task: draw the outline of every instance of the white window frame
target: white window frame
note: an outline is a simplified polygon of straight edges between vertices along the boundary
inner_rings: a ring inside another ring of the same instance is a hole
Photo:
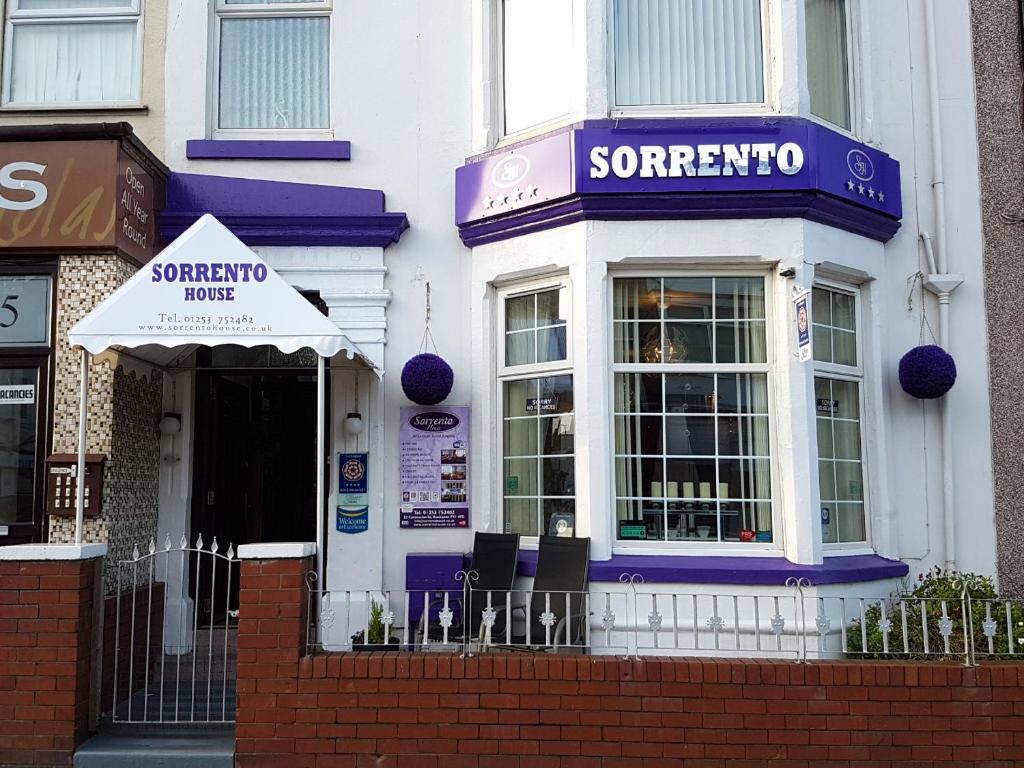
[[[504,474],[505,456],[504,439],[505,429],[504,390],[506,382],[535,379],[566,375],[572,378],[573,386],[573,415],[577,414],[576,391],[576,380],[573,362],[573,331],[572,284],[568,277],[563,275],[499,287],[495,292],[496,318],[495,331],[496,341],[495,352],[497,356],[496,387],[497,424],[496,435],[496,466],[493,498],[497,515],[498,531],[505,532],[505,491]],[[540,293],[549,290],[560,290],[565,301],[566,331],[566,360],[510,366],[506,365],[506,300],[520,296]],[[537,548],[540,536],[547,533],[538,527],[539,535],[535,536],[520,533],[520,540],[528,548]],[[575,529],[579,528],[579,492],[573,496],[576,519]],[[572,454],[575,474],[578,454],[574,427],[574,446]]]
[[[227,4],[225,0],[216,0],[212,10],[210,49],[210,65],[208,69],[209,135],[216,139],[262,139],[272,138],[294,140],[328,140],[334,137],[334,59],[333,0],[309,0],[305,2]],[[272,18],[283,17],[325,17],[329,19],[328,43],[328,128],[263,128],[223,129],[219,127],[220,60],[221,23],[226,18]]]
[[[511,132],[506,132],[505,95],[505,57],[504,10],[505,0],[494,0],[494,20],[491,47],[494,52],[495,80],[497,87],[493,94],[493,107],[495,118],[495,135],[497,139],[496,147],[506,145],[543,134],[572,122],[574,111],[571,102],[567,102],[568,109],[564,113],[552,117],[539,123]],[[569,3],[573,0],[564,0]]]
[[[7,0],[4,29],[2,98],[0,98],[0,110],[82,110],[95,109],[100,110],[142,107],[141,101],[144,0],[131,0],[131,6],[116,8],[90,8],[23,10],[19,8],[20,0]],[[11,102],[11,91],[13,68],[13,49],[14,27],[21,25],[46,24],[84,24],[129,19],[136,19],[136,31],[133,55],[134,67],[134,98],[126,100],[51,102]]]
[[[812,121],[855,140],[863,134],[863,116],[862,107],[864,96],[862,89],[863,85],[858,73],[866,70],[864,61],[865,55],[864,49],[860,42],[863,25],[861,0],[845,0],[846,16],[846,37],[848,68],[847,76],[849,81],[848,85],[850,120],[850,127],[846,128],[813,113],[810,106],[809,80],[807,84],[808,99],[807,106],[807,118]],[[807,78],[806,53],[806,40],[801,40],[801,48],[805,64],[801,68]],[[806,36],[806,23],[803,30]]]
[[[615,13],[614,0],[607,0],[606,10],[608,21],[606,28],[607,74],[611,117],[637,117],[642,118],[716,116],[755,116],[778,113],[779,107],[776,98],[774,67],[776,40],[774,6],[780,0],[761,0],[760,6],[761,12],[763,102],[740,102],[728,104],[633,105],[619,105],[616,90]]]
[[[849,554],[872,552],[871,505],[871,490],[868,442],[865,436],[865,427],[868,411],[866,407],[867,391],[865,384],[862,296],[858,287],[836,281],[817,278],[812,287],[853,296],[854,300],[855,322],[854,326],[857,366],[851,366],[825,362],[813,359],[813,376],[852,382],[858,385],[861,480],[865,536],[864,540],[847,542],[822,542],[823,551]],[[820,454],[817,443],[817,417],[815,414],[815,428],[811,432],[814,443],[814,461],[820,461]],[[813,298],[811,303],[811,331],[813,340],[814,327]],[[820,506],[820,487],[814,490]]]
[[[685,553],[724,556],[763,556],[783,551],[785,534],[782,511],[781,480],[782,475],[777,438],[779,421],[776,399],[776,380],[773,281],[772,272],[757,268],[669,268],[627,269],[610,271],[606,295],[607,311],[606,347],[609,364],[608,381],[608,410],[607,425],[610,449],[606,466],[611,482],[608,529],[613,554],[641,554],[648,555]],[[618,498],[615,483],[615,374],[632,372],[683,373],[757,373],[766,375],[770,450],[769,464],[772,514],[773,542],[696,541],[692,540],[624,540],[618,538],[617,509]],[[703,278],[760,277],[764,279],[765,303],[766,362],[749,364],[682,363],[651,364],[614,362],[614,279],[649,278]]]

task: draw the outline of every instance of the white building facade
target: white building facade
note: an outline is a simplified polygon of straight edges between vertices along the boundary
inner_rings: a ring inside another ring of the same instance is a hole
[[[293,285],[315,297],[372,365],[344,359],[331,363],[326,587],[331,591],[404,589],[408,554],[469,551],[474,531],[519,533],[523,577],[529,578],[539,535],[558,532],[589,538],[593,590],[631,573],[670,593],[772,594],[795,576],[828,594],[879,596],[935,565],[990,574],[995,548],[978,181],[968,4],[861,0],[478,0],[468,4],[348,3],[314,0],[281,3],[171,0],[168,10],[165,158],[172,172],[160,230],[170,240],[201,213],[213,213]],[[183,416],[161,476],[159,534],[216,532],[246,541],[300,538],[313,500],[261,466],[315,451],[286,432],[246,433],[257,397],[268,412],[309,397],[279,377],[303,378],[303,362],[213,354],[177,363],[165,380],[165,409]],[[455,376],[444,406],[470,407],[467,528],[403,528],[400,466],[401,370],[421,350],[427,282],[431,289],[431,334]],[[896,372],[902,354],[934,339],[957,360],[957,384],[940,400],[917,400],[902,391]],[[353,534],[335,530],[340,453],[368,453],[367,529]],[[282,490],[255,492],[248,481],[208,480],[217,474],[272,477]],[[245,464],[216,470],[212,440],[224,453],[249,448]],[[247,389],[245,415],[229,420],[233,385]],[[361,413],[361,429],[345,427],[351,412]]]

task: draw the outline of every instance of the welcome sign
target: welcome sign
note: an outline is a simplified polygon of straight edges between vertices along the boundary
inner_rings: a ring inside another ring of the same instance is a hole
[[[329,358],[344,348],[353,354],[358,351],[340,330],[211,215],[204,215],[169,247],[139,271],[69,332],[70,341],[96,354],[113,345],[132,347],[156,344],[168,347],[197,344],[270,345],[288,354],[306,346]]]

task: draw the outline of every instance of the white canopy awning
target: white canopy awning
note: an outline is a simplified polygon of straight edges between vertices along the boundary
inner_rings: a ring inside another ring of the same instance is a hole
[[[376,371],[376,367],[338,328],[213,216],[206,214],[70,330],[69,341],[95,355],[108,349],[131,349],[134,356],[162,365],[199,345],[239,345],[247,347],[269,345],[289,354],[308,346],[327,359],[344,350],[350,359],[357,356]]]

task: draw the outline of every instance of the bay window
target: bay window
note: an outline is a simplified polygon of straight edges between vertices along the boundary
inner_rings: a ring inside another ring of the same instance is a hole
[[[612,0],[615,104],[620,107],[644,107],[723,104],[758,104],[764,101],[764,58],[762,0]]]
[[[850,60],[848,41],[848,0],[805,0],[805,11],[807,71],[811,113],[837,126],[851,130],[851,113]]]
[[[5,27],[3,105],[9,107],[137,106],[140,99],[142,0],[8,0]]]
[[[812,320],[815,369],[815,395],[822,536],[825,545],[867,542],[861,424],[861,383],[863,378],[857,336],[857,295],[851,292],[827,287],[815,287],[812,296]]]
[[[502,489],[504,530],[527,536],[550,535],[575,535],[575,438],[573,381],[568,344],[568,286],[561,284],[534,290],[505,294],[502,303],[503,327],[499,366],[502,408]]]
[[[216,103],[216,130],[315,131],[329,129],[330,45],[330,0],[217,0]]]
[[[571,98],[570,90],[573,50],[572,29],[573,25],[572,0],[501,0],[502,91],[505,134],[513,134],[569,114]]]
[[[613,281],[613,343],[614,475],[617,540],[772,543],[773,528],[771,420],[769,405],[769,368],[765,282],[762,276],[620,277]]]

